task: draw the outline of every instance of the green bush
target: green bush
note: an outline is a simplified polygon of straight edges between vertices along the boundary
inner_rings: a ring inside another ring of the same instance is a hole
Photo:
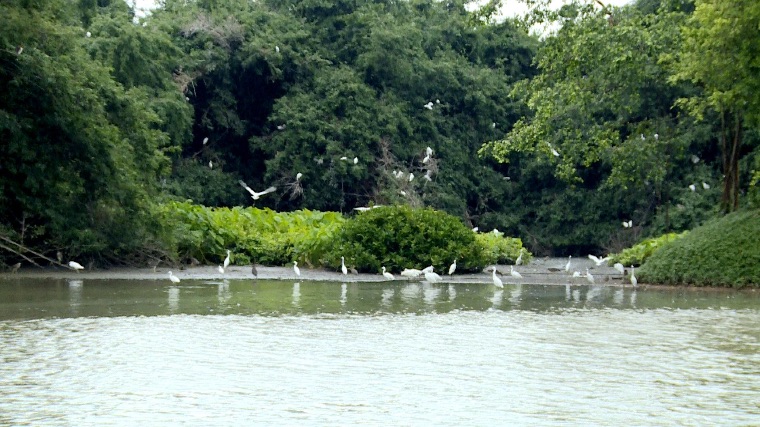
[[[384,265],[389,271],[398,272],[405,268],[414,268],[421,269],[432,264],[438,273],[448,270],[449,265],[457,259],[457,271],[481,271],[485,265],[482,247],[476,243],[475,234],[457,218],[446,213],[428,208],[424,209],[416,209],[405,206],[393,206],[373,209],[359,214],[346,222],[327,258],[326,267],[337,268],[340,264],[340,257],[345,256],[347,266],[352,266],[363,272],[378,273]]]
[[[232,263],[240,265],[246,264],[253,260],[264,265],[282,265],[296,260],[307,265],[319,265],[324,263],[324,256],[345,219],[338,213],[303,210],[287,213],[279,213],[269,209],[245,208],[210,208],[185,202],[171,202],[157,206],[156,214],[162,226],[161,236],[165,247],[170,248],[173,254],[182,259],[193,257],[204,263],[219,263],[226,255],[227,248],[233,252]]]
[[[629,248],[627,248],[617,254],[611,254],[608,264],[620,263],[627,267],[633,265],[638,266],[643,264],[657,249],[670,242],[685,236],[689,231],[685,231],[679,234],[677,233],[670,233],[657,237],[646,239]]]
[[[739,288],[747,286],[760,287],[760,245],[758,241],[760,234],[760,210],[749,210],[730,214],[694,229],[687,235],[682,238],[671,241],[653,254],[638,272],[641,282],[663,284],[709,286],[728,286]]]
[[[477,242],[482,248],[486,265],[497,264],[514,264],[520,254],[520,250],[523,249],[522,264],[528,264],[533,256],[528,250],[523,248],[521,239],[517,238],[506,237],[501,233],[487,232],[489,233],[477,233],[475,237]]]

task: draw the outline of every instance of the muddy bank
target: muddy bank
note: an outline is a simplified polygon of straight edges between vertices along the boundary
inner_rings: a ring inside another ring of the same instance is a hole
[[[36,268],[32,267],[22,268],[16,273],[5,272],[0,274],[0,278],[53,278],[66,279],[75,278],[98,279],[168,280],[168,271],[171,271],[182,280],[207,280],[224,278],[233,279],[254,279],[249,266],[229,266],[223,274],[219,273],[216,266],[198,266],[181,269],[164,267],[158,267],[155,271],[150,268],[119,268],[86,270],[78,272],[60,268]],[[528,265],[519,266],[515,269],[523,275],[520,280],[509,275],[510,267],[502,265],[496,267],[503,273],[500,277],[505,284],[548,284],[552,285],[577,284],[589,284],[584,277],[571,277],[572,271],[578,271],[584,274],[587,267],[595,278],[596,284],[617,286],[630,285],[628,279],[612,268],[605,266],[597,266],[588,259],[573,259],[570,274],[564,270],[568,258],[544,258],[535,260]],[[364,282],[381,282],[387,280],[380,274],[352,274],[344,275],[339,271],[333,271],[300,267],[301,276],[296,276],[292,267],[275,267],[257,266],[258,279],[315,281]],[[455,274],[451,276],[439,272],[443,283],[491,283],[490,269],[476,274]],[[396,280],[421,280],[406,278],[396,274]]]

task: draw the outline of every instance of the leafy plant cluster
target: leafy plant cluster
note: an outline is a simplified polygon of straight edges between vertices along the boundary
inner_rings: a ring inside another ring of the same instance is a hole
[[[225,256],[228,249],[234,253],[232,264],[243,265],[253,262],[270,265],[281,265],[297,260],[307,265],[322,265],[324,257],[345,220],[340,213],[303,210],[286,213],[279,213],[267,208],[210,208],[185,202],[170,202],[157,207],[158,220],[162,225],[162,233],[164,244],[181,259],[186,260],[193,258],[203,263],[220,263]]]
[[[760,234],[760,211],[754,209],[733,213],[694,229],[683,237],[671,241],[652,254],[638,271],[640,282],[677,285],[748,287],[760,287],[760,246],[757,241]]]
[[[514,264],[522,252],[522,263],[527,265],[534,256],[524,248],[520,238],[506,237],[502,232],[489,232],[487,233],[477,233],[475,237],[478,244],[483,248],[484,258],[487,265],[494,264]]]
[[[632,246],[621,251],[620,253],[612,254],[610,256],[609,264],[620,263],[627,267],[632,265],[637,266],[641,265],[656,251],[667,244],[688,234],[688,230],[681,233],[669,233],[656,237],[646,239]]]

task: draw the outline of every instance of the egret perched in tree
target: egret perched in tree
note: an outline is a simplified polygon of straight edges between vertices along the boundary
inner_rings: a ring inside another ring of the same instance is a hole
[[[450,266],[448,271],[448,275],[452,275],[456,270],[457,266],[456,262],[456,258],[453,263]]]
[[[518,278],[522,278],[522,275],[517,271],[513,269],[513,266],[510,266],[510,275],[513,277]]]
[[[696,186],[693,184],[689,185],[688,187],[692,192],[696,191]]]
[[[349,159],[345,156],[344,156],[339,159],[343,161],[345,161]]]
[[[628,220],[630,221],[623,221],[623,223],[622,223],[625,228],[631,228],[632,226],[632,220]]]
[[[632,271],[631,275],[630,280],[633,286],[636,287],[638,282],[636,277],[635,274],[635,269],[633,265],[631,265]]]
[[[423,162],[425,164],[430,160],[430,156],[428,155],[426,155],[423,159],[422,163]]]
[[[502,280],[496,276],[496,266],[493,266],[492,269],[492,280],[494,285],[499,288],[504,288]]]
[[[391,280],[395,280],[395,279],[394,275],[389,272],[386,272],[386,269],[383,265],[382,268],[382,274],[386,279]]]
[[[609,260],[610,257],[609,256],[602,258],[601,259],[593,255],[589,254],[588,257],[590,259],[595,262],[596,266],[600,266],[603,263]]]
[[[278,45],[276,45],[275,48],[276,53],[279,53],[280,51],[280,49]]]
[[[429,146],[427,147],[426,148],[426,155],[428,156],[432,156],[433,152],[433,149]]]
[[[87,38],[91,37],[91,32],[87,31],[85,35],[86,35]]]
[[[341,256],[341,270],[344,275],[347,275],[348,273],[348,271],[344,261],[344,256]]]
[[[209,161],[208,165],[210,169],[213,169],[213,165],[212,161]]]
[[[412,173],[410,173],[409,176],[409,182],[411,182],[414,178],[414,174]]]
[[[210,138],[206,137],[203,140],[203,145],[206,145],[209,139]]]
[[[702,182],[702,185],[703,189],[707,189],[706,190],[711,188],[710,185],[705,182]]]
[[[294,263],[293,269],[296,275],[300,277],[301,273],[300,272],[300,268],[299,270],[297,261],[292,262]]]
[[[84,268],[82,265],[75,261],[70,261],[68,264],[70,268],[71,268],[78,272],[79,270],[83,270]]]
[[[590,273],[588,268],[586,268],[586,278],[589,283],[594,284],[595,282],[594,276]]]
[[[433,105],[434,105],[432,101],[424,105],[424,108],[426,108],[432,111],[433,109]]]
[[[231,252],[230,250],[226,250],[227,254],[226,258],[224,259],[223,266],[225,269],[229,266],[230,262],[230,256]]]
[[[358,164],[358,157],[354,157],[353,162],[355,165]]]
[[[299,181],[303,175],[303,174],[299,172],[300,173],[297,173],[296,177],[296,181]]]
[[[180,281],[180,279],[176,276],[174,275],[172,271],[169,271],[168,273],[170,281],[174,283],[179,283]]]
[[[250,193],[253,200],[257,200],[262,196],[269,193],[276,191],[276,187],[272,186],[261,192],[256,192],[249,187],[246,183],[241,180],[239,180],[239,184],[242,186]]]
[[[699,163],[700,159],[698,156],[694,155],[692,155],[691,158],[692,163],[697,164],[695,163]]]
[[[565,267],[565,271],[569,272],[571,267],[571,261],[572,255],[571,257],[570,255],[567,263]]]

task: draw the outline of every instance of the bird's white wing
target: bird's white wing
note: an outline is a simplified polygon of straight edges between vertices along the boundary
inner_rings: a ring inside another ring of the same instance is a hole
[[[593,255],[589,254],[588,257],[590,259],[596,263],[598,265],[600,263],[600,259],[597,257]]]
[[[272,186],[257,194],[260,196],[263,195],[276,191],[276,187]]]
[[[255,195],[256,194],[255,191],[250,188],[246,183],[241,180],[239,180],[239,184],[245,188],[251,195]]]

